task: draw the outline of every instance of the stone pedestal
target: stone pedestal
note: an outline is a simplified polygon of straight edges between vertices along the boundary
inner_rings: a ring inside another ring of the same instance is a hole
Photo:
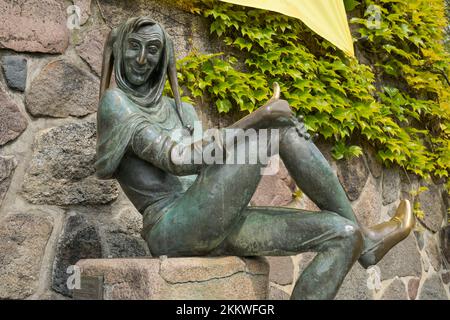
[[[75,299],[129,300],[133,299],[154,300],[180,300],[187,299],[210,300],[220,299],[251,300],[267,299],[269,283],[269,266],[266,260],[262,258],[216,257],[212,258],[204,257],[200,258],[172,258],[100,259],[80,260],[77,264],[81,273],[81,289],[72,291]]]

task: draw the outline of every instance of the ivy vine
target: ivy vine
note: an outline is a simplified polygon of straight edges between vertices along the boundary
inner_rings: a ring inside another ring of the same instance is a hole
[[[353,141],[366,141],[376,148],[378,158],[386,165],[396,164],[422,177],[448,178],[450,171],[450,111],[449,54],[444,47],[444,28],[447,24],[443,0],[420,0],[412,1],[382,0],[346,1],[346,6],[350,13],[355,45],[362,61],[346,56],[332,45],[309,30],[301,21],[276,13],[233,5],[213,0],[188,1],[189,10],[210,19],[210,31],[240,54],[202,54],[194,52],[178,62],[180,84],[189,90],[191,97],[196,98],[207,96],[213,101],[219,112],[226,113],[234,109],[251,112],[270,98],[270,87],[274,81],[280,83],[282,95],[298,113],[304,115],[305,123],[310,133],[317,133],[334,143],[333,156],[337,159],[361,155],[362,147]],[[379,25],[375,28],[367,23],[372,7],[381,13]]]

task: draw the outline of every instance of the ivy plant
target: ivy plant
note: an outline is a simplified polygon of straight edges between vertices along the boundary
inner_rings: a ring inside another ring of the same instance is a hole
[[[444,28],[447,24],[443,0],[420,0],[410,1],[388,0],[345,0],[346,7],[350,12],[356,48],[361,62],[344,54],[327,41],[316,35],[300,21],[280,14],[257,9],[247,8],[213,0],[187,1],[189,10],[210,20],[210,31],[230,47],[229,53],[201,54],[195,51],[178,62],[180,82],[194,98],[209,97],[219,111],[224,113],[236,110],[251,112],[270,98],[272,83],[276,81],[281,85],[282,96],[298,114],[303,115],[308,130],[334,142],[333,156],[338,159],[361,155],[362,150],[359,143],[365,141],[376,148],[378,158],[387,166],[395,164],[422,177],[448,178],[450,170],[450,124],[449,55],[444,48]],[[380,20],[374,25],[369,23],[374,10],[378,10]]]

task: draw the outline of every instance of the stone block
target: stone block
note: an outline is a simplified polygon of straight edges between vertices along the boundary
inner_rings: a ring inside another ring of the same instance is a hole
[[[419,299],[422,300],[449,300],[449,298],[446,292],[443,284],[439,275],[435,274],[434,274],[428,278],[423,284],[419,295]]]
[[[429,189],[418,195],[418,200],[425,215],[423,219],[420,219],[431,231],[436,232],[440,230],[443,221],[446,216],[446,210],[445,205],[443,201],[442,194],[442,187],[432,184],[421,184]]]
[[[395,279],[389,286],[385,291],[381,299],[382,300],[407,300],[407,295],[405,286],[401,280],[397,279]]]
[[[369,174],[369,170],[366,165],[363,157],[355,157],[349,160],[342,160],[337,162],[338,172],[338,177],[343,187],[347,194],[348,198],[352,201],[357,200],[362,192],[368,178]]]
[[[9,88],[20,91],[25,91],[27,78],[27,62],[26,58],[19,56],[5,56],[2,60],[2,67],[6,82]]]
[[[401,182],[399,173],[397,169],[386,169],[383,173],[382,185],[383,205],[387,205],[392,203],[398,199],[401,189]]]
[[[263,258],[213,257],[191,258],[168,258],[162,257],[162,259],[103,259],[81,260],[76,265],[80,267],[82,283],[84,277],[102,277],[103,299],[108,300],[133,300],[137,299],[148,300],[182,300],[186,299],[211,300],[221,299],[226,300],[256,300],[268,298],[269,278],[269,267],[267,261]]]
[[[26,105],[28,112],[35,116],[48,116],[58,118],[62,118],[70,116],[82,117],[97,111],[98,99],[99,81],[95,76],[76,65],[70,61],[62,59],[58,59],[51,62],[44,67],[36,78],[32,81],[30,89],[26,96]]]
[[[53,219],[45,214],[23,213],[7,215],[0,223],[0,299],[24,299],[35,293],[37,289],[40,275],[41,265],[45,250],[53,228]]]
[[[14,172],[17,165],[17,161],[14,156],[0,156],[0,207],[8,190],[12,179],[12,176]]]
[[[15,139],[22,134],[22,132],[26,129],[28,124],[26,119],[15,102],[9,97],[4,89],[0,83],[0,85],[0,146],[5,144],[10,141]]]
[[[268,261],[270,265],[270,281],[276,283],[280,285],[287,285],[293,283],[293,274],[294,268],[291,257],[287,256],[281,256],[279,257],[267,257]]]
[[[63,53],[68,45],[68,31],[66,25],[66,20],[65,5],[58,0],[18,0],[14,1],[6,0],[0,0],[0,31],[0,49],[3,48],[11,49],[18,52]]]
[[[391,249],[378,264],[381,271],[381,280],[387,280],[396,277],[403,277],[412,276],[420,278],[422,273],[421,257],[416,244],[415,237],[411,234],[404,240]]]
[[[68,205],[81,204],[85,205],[110,203],[118,197],[118,183],[113,180],[100,180],[95,177],[95,166],[96,126],[94,122],[78,122],[43,130],[38,133],[34,146],[34,152],[25,176],[23,187],[23,193],[25,198],[33,204]]]

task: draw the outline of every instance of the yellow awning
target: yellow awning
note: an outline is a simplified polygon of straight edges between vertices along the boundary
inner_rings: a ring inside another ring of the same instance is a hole
[[[349,55],[354,57],[354,49],[343,0],[219,0],[225,2],[273,11],[297,18],[301,20],[312,30],[335,45]]]

